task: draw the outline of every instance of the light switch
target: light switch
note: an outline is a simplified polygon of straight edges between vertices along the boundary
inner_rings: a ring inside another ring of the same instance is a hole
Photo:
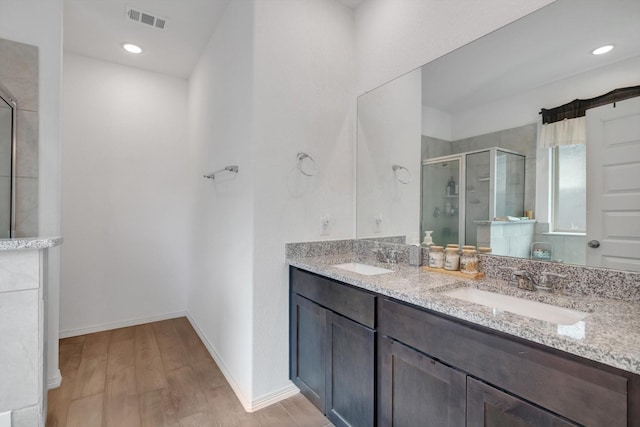
[[[321,216],[320,221],[321,219],[321,235],[329,235],[330,233],[330,216],[331,215],[328,214]]]

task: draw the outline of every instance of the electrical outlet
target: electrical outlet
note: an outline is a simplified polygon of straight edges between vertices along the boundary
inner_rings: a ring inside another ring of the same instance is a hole
[[[330,216],[331,215],[328,214],[321,216],[320,221],[321,219],[321,235],[329,235],[330,233]]]
[[[373,232],[375,233],[379,233],[381,232],[382,218],[382,213],[380,213],[376,216],[373,217],[374,221],[373,228],[374,228]]]

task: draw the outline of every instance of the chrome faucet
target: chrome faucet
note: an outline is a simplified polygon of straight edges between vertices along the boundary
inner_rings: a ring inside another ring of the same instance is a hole
[[[548,291],[550,292],[554,290],[554,286],[557,280],[566,278],[568,275],[555,273],[547,271],[543,271],[541,274],[541,277],[537,287],[539,290]]]
[[[536,291],[538,290],[550,292],[554,290],[554,285],[556,280],[566,278],[566,275],[546,271],[542,271],[540,279],[536,279],[531,273],[521,270],[513,271],[513,275],[517,278],[517,284],[518,288],[530,291]]]
[[[375,251],[375,254],[379,262],[384,263],[390,263],[394,264],[398,262],[398,251],[394,249],[389,249],[386,251],[380,248]]]
[[[536,291],[538,284],[536,279],[529,273],[522,270],[518,270],[513,272],[513,273],[517,280],[517,288],[532,291]]]

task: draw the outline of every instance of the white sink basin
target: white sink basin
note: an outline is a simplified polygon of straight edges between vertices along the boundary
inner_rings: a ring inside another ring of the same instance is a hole
[[[351,263],[338,264],[332,265],[334,267],[346,270],[357,273],[363,275],[369,276],[382,274],[393,273],[394,271],[392,270],[355,262],[349,262]]]
[[[574,310],[539,302],[477,289],[475,288],[459,288],[449,291],[443,293],[443,294],[457,299],[482,305],[496,309],[560,325],[572,325],[584,319],[589,313]]]

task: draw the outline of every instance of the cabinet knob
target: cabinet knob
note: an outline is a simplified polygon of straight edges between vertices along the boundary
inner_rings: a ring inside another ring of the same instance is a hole
[[[597,240],[592,240],[588,242],[588,246],[591,248],[598,248],[600,246],[600,242]]]

